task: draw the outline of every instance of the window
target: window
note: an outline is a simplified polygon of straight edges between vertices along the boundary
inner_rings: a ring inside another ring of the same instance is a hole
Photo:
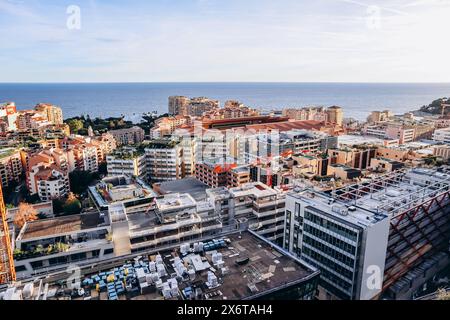
[[[16,272],[22,272],[28,270],[25,268],[27,267],[23,265],[21,266],[16,266],[15,269]]]
[[[31,262],[30,265],[31,265],[33,269],[39,269],[43,267],[43,262],[41,261],[33,261],[35,262]]]
[[[112,254],[114,251],[114,249],[110,248],[112,249],[106,249],[104,252],[105,255],[110,254]]]

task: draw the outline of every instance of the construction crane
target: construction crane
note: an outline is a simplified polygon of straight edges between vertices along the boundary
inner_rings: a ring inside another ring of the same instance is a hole
[[[0,212],[1,216],[0,237],[0,284],[7,284],[16,280],[16,276],[14,264],[13,255],[10,237],[9,230],[7,222],[6,213],[1,183],[0,184]]]

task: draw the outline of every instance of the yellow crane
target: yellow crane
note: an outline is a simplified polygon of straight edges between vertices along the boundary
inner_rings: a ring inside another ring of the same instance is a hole
[[[0,237],[0,284],[6,284],[12,282],[16,280],[16,276],[14,264],[13,255],[9,230],[7,222],[6,213],[1,183],[0,184],[0,212],[1,216]]]

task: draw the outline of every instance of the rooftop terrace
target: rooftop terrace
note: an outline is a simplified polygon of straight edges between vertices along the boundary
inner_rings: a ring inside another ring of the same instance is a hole
[[[92,213],[47,219],[28,222],[21,231],[17,240],[28,240],[55,236],[74,233],[84,230],[95,228],[106,222],[104,219],[98,212]]]

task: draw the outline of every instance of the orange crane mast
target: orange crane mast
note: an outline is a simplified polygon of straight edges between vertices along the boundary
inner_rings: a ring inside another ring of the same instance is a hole
[[[1,183],[0,184],[0,212],[1,216],[0,237],[0,284],[7,284],[16,280],[16,276],[14,264],[13,255],[10,236],[6,216],[6,210],[3,195]]]

